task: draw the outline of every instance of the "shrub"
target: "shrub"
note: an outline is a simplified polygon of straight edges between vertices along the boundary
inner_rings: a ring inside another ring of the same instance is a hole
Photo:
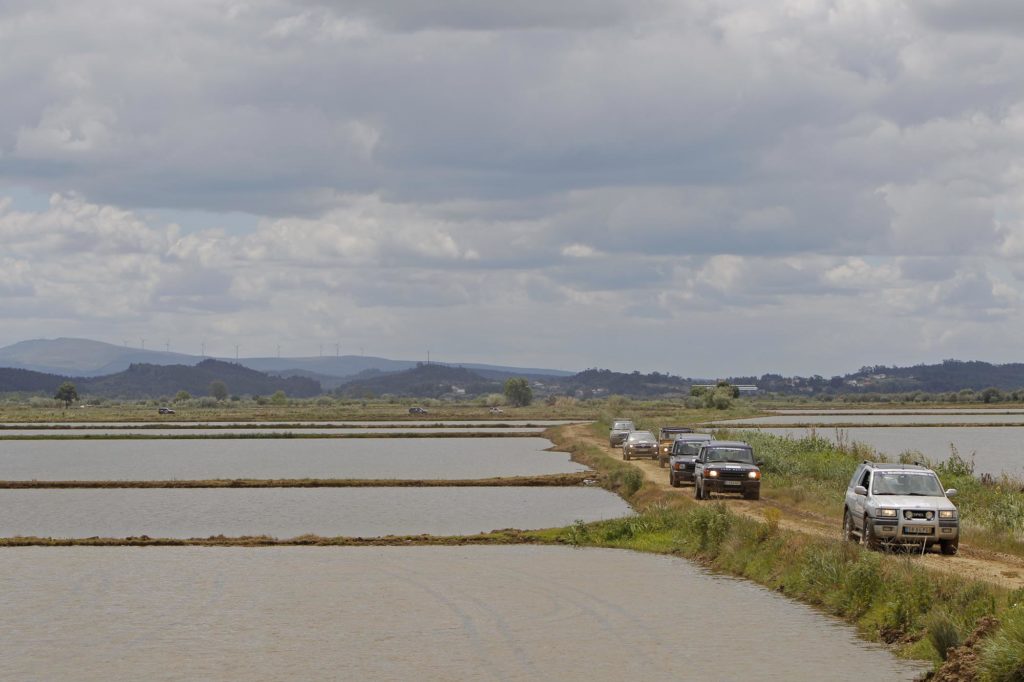
[[[927,637],[932,646],[943,660],[947,658],[949,649],[959,646],[963,640],[956,625],[945,612],[939,611],[932,614],[926,623]]]
[[[1007,682],[1024,680],[1024,606],[1019,605],[1005,612],[1002,618],[1002,624],[998,631],[982,646],[979,658],[979,665],[981,679],[994,682]]]
[[[717,503],[700,506],[687,516],[684,525],[688,535],[695,538],[699,550],[713,553],[717,552],[732,526],[734,518],[723,503]]]

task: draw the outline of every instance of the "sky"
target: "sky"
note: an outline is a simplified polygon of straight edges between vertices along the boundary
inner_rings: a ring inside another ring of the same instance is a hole
[[[1024,362],[1024,5],[1018,0],[522,0],[510,4],[463,0],[150,0],[146,2],[0,0],[0,346],[27,339],[72,336],[187,353],[257,356],[346,353],[580,370],[591,367],[703,376],[843,374],[867,365],[915,364],[948,358]]]

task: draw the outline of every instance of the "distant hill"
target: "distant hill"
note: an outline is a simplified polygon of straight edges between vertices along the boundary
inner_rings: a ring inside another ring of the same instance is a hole
[[[922,391],[933,393],[957,391],[964,389],[982,390],[991,386],[1003,390],[1015,390],[1024,388],[1024,363],[996,364],[977,361],[946,360],[939,364],[904,367],[886,367],[882,366],[864,367],[857,372],[843,376],[843,391],[899,392]]]
[[[502,382],[487,379],[468,369],[438,364],[421,364],[411,369],[393,373],[383,373],[348,382],[338,389],[339,394],[349,397],[377,397],[387,395],[406,397],[437,398],[450,396],[461,397],[468,397],[501,392],[503,388]]]
[[[279,390],[283,391],[290,397],[310,397],[323,393],[320,384],[314,380],[302,377],[275,377],[232,363],[209,359],[194,366],[136,364],[121,372],[100,377],[71,377],[80,395],[100,397],[130,399],[154,398],[164,396],[170,397],[183,390],[195,396],[207,396],[211,382],[219,380],[224,382],[230,393],[238,395],[269,395]],[[15,369],[0,369],[0,392],[23,392],[53,394],[61,383],[69,377]]]
[[[78,385],[79,392],[108,397],[135,398],[163,396],[172,396],[180,390],[184,390],[195,396],[208,395],[210,383],[216,380],[224,381],[230,393],[237,395],[268,395],[280,390],[292,397],[310,397],[323,393],[320,384],[312,379],[301,377],[273,377],[238,364],[209,359],[194,366],[137,364],[122,372],[111,375],[83,380]]]
[[[589,369],[569,377],[543,381],[547,385],[557,388],[557,392],[584,397],[605,397],[609,395],[620,395],[632,397],[664,397],[688,395],[691,384],[693,380],[656,372],[649,374],[616,372],[604,369]]]
[[[181,354],[131,348],[84,339],[58,338],[59,339],[22,341],[0,349],[0,366],[32,370],[45,373],[73,376],[99,376],[124,370],[134,363],[142,363],[166,365],[173,364],[196,364],[201,358]]]
[[[0,366],[78,377],[101,376],[123,371],[133,364],[168,365],[195,365],[207,358],[194,355],[134,348],[85,339],[68,338],[22,341],[0,349]],[[394,372],[415,368],[418,362],[359,355],[327,356],[311,357],[257,357],[235,360],[231,358],[217,358],[262,372],[318,378],[342,378],[355,376],[364,371],[374,369],[386,372]],[[521,368],[490,365],[466,364],[466,368],[488,373],[504,373],[508,375],[569,376],[571,372],[553,369]]]
[[[59,386],[70,378],[63,376],[20,369],[0,368],[0,393],[4,392],[19,393],[42,393],[50,395],[54,394]]]

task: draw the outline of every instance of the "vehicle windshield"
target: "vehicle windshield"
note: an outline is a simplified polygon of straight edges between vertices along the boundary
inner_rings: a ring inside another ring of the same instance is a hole
[[[872,481],[872,494],[877,495],[902,495],[939,496],[945,495],[936,476],[932,473],[880,472],[875,472]]]
[[[716,447],[716,448],[707,448],[706,461],[711,462],[730,462],[754,464],[752,450],[748,448],[734,448]]]
[[[674,443],[672,454],[677,455],[691,455],[696,456],[699,452],[702,446],[708,442],[706,441],[685,441],[679,440]]]
[[[620,430],[633,430],[634,427],[632,422],[628,421],[619,421],[614,423],[613,429]]]
[[[653,434],[648,431],[634,431],[628,436],[629,441],[636,441],[640,440],[653,441],[654,439]]]

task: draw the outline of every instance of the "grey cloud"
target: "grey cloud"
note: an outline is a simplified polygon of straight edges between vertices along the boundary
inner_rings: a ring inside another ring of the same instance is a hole
[[[339,16],[367,17],[383,27],[409,31],[431,29],[481,30],[486,31],[525,29],[587,29],[619,25],[649,15],[651,11],[669,4],[660,0],[634,0],[630,2],[619,0],[565,0],[553,3],[542,0],[528,0],[512,3],[483,3],[472,0],[447,0],[425,3],[414,0],[392,0],[388,2],[375,2],[371,0],[336,0],[332,2],[298,2],[299,7],[324,7]]]
[[[1014,0],[971,0],[971,2],[961,2],[957,0],[913,0],[906,3],[918,16],[930,26],[950,31],[992,31],[1002,33],[1018,33],[1024,26],[1024,6]]]

